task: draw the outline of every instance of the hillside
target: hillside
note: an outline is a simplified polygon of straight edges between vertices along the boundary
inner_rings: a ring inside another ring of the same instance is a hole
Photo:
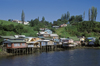
[[[35,31],[32,29],[34,28],[27,25],[20,24],[11,22],[10,21],[0,20],[0,35],[10,35],[23,34],[27,36],[38,36],[36,35],[37,31]]]
[[[65,38],[69,37],[72,38],[74,40],[79,40],[79,37],[78,39],[76,35],[72,35],[68,32],[66,31],[66,27],[61,27],[63,28],[60,28],[56,30],[55,29],[55,33],[56,33],[60,36],[58,37]],[[67,27],[68,27],[68,26],[67,25]]]
[[[69,37],[75,39],[77,39],[74,37],[78,36],[82,36],[83,35],[87,37],[93,37],[91,36],[96,37],[100,37],[100,28],[99,30],[100,26],[100,22],[95,22],[87,21],[83,21],[81,22],[80,22],[72,24],[68,24],[68,26],[67,27],[63,27],[58,29],[52,29],[55,34],[56,32],[59,36],[60,37],[66,37],[64,38]],[[37,33],[39,29],[41,26],[39,25],[45,25],[43,24],[38,23],[37,25],[30,27],[30,25],[25,25],[11,22],[2,20],[0,20],[0,35],[14,35],[18,34],[16,35],[20,34],[28,36],[35,36],[33,37],[37,36]],[[32,23],[38,22],[36,21]],[[51,26],[47,27],[47,28],[51,28],[49,27]]]
[[[87,21],[82,21],[84,22],[79,22],[72,24],[70,24],[66,27],[58,28],[60,29],[55,30],[55,34],[56,33],[61,37],[69,37],[82,36],[83,35],[87,37],[100,37],[100,22],[93,21],[95,22]]]

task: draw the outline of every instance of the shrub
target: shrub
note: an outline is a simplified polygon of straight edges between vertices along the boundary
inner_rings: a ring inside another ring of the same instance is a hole
[[[95,44],[97,46],[99,46],[99,39],[96,39]]]

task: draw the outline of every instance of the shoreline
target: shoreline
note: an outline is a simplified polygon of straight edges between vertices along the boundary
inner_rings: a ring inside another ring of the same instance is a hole
[[[13,55],[12,53],[8,53],[4,51],[0,51],[0,57],[4,56],[8,56]]]
[[[74,49],[72,50],[77,49],[100,49],[100,47],[93,47],[81,46],[77,46],[79,47],[75,47],[65,48],[58,48],[54,51],[58,51],[69,50]],[[10,56],[14,54],[11,53],[8,53],[4,51],[0,51],[0,57],[6,56]],[[39,51],[40,51],[40,50],[39,49]],[[49,52],[49,51],[48,50],[48,52]]]

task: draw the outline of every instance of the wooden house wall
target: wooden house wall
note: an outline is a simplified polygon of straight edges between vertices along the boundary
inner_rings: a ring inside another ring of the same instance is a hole
[[[41,44],[41,46],[52,45],[54,45],[54,42],[52,41],[48,41],[50,42],[40,42]]]
[[[44,34],[43,37],[50,37],[50,35],[48,34]]]
[[[25,43],[8,43],[7,46],[7,48],[26,48],[27,46],[27,44]]]
[[[29,43],[27,44],[28,46],[26,47],[40,47],[40,43],[38,42],[39,43],[35,43],[31,44]]]

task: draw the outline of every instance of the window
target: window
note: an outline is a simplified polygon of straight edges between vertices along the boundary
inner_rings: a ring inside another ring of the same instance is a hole
[[[18,46],[17,45],[17,43],[14,43],[14,47]]]
[[[25,43],[22,43],[22,46],[25,46]]]
[[[20,46],[20,43],[14,43],[14,47]]]
[[[20,43],[16,44],[19,46],[20,46]]]
[[[40,43],[43,45],[41,46],[45,46],[46,45],[45,42]]]
[[[11,43],[10,44],[9,42],[8,47],[11,47]]]

